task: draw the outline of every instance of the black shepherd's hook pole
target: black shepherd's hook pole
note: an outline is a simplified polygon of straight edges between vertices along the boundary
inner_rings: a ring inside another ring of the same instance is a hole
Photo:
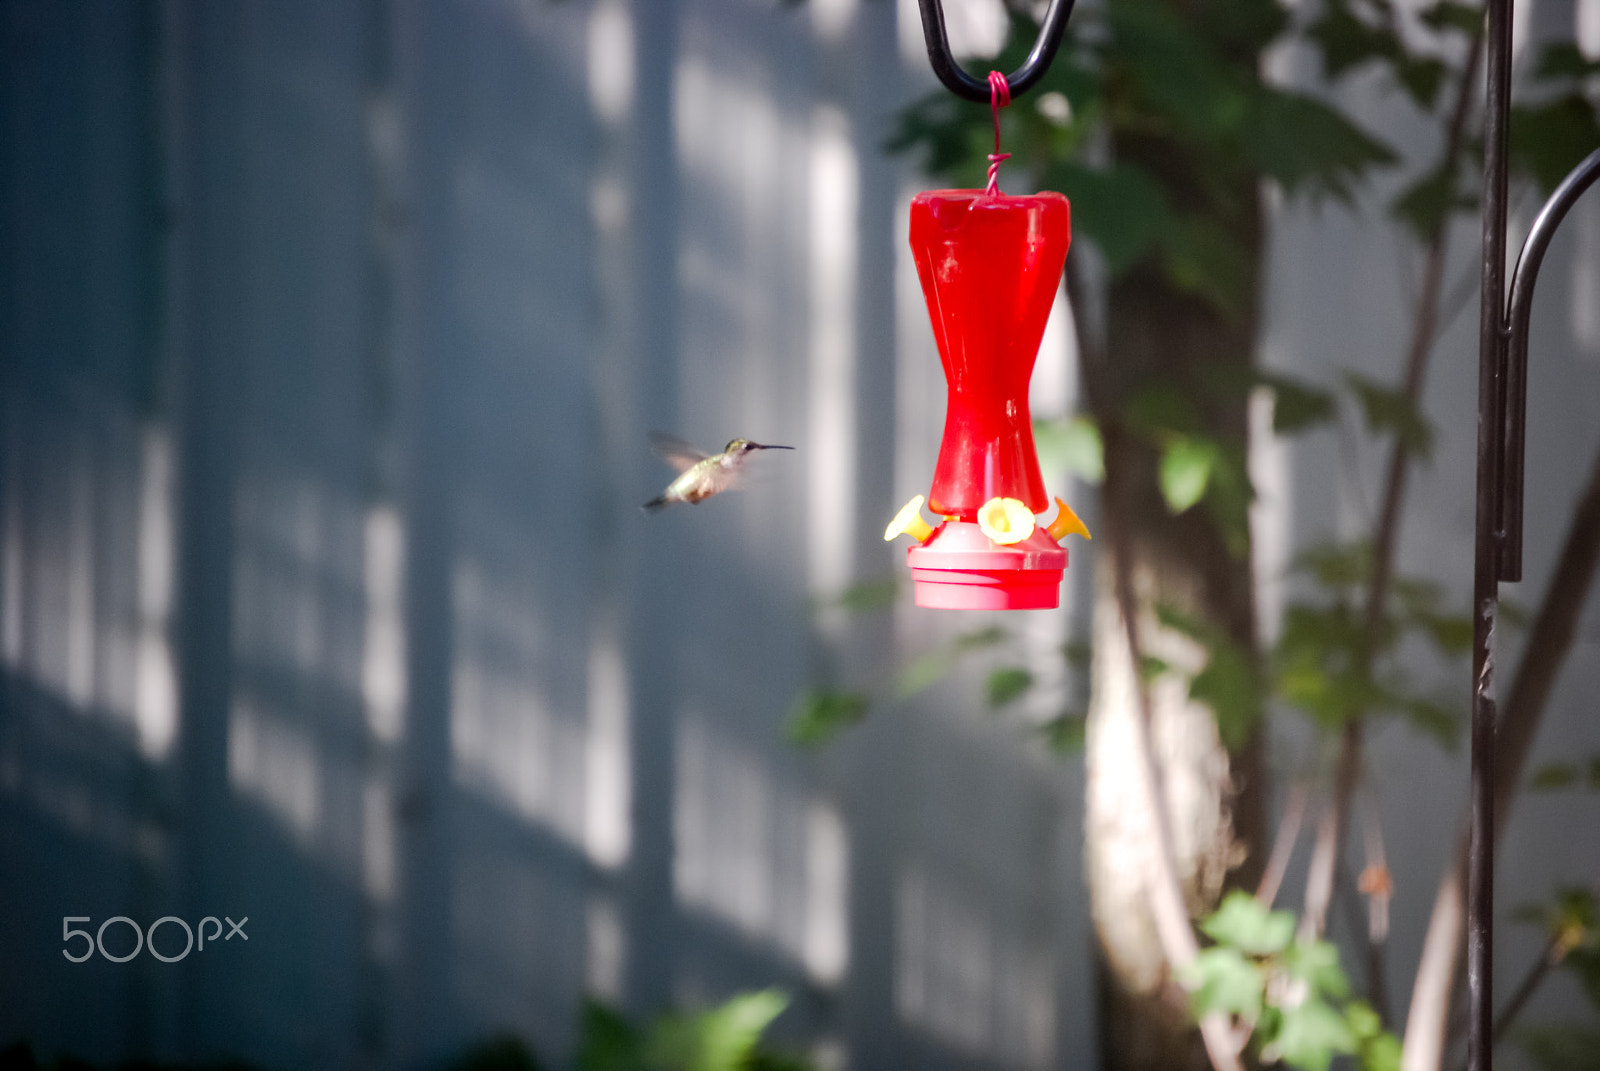
[[[1469,870],[1467,885],[1467,970],[1469,993],[1468,1071],[1489,1071],[1492,1065],[1492,947],[1495,820],[1493,775],[1496,712],[1493,661],[1499,582],[1521,580],[1523,472],[1526,396],[1526,366],[1532,294],[1545,249],[1574,201],[1600,177],[1600,148],[1593,152],[1564,179],[1538,214],[1519,257],[1507,303],[1504,274],[1506,252],[1511,28],[1513,0],[1487,0],[1487,85],[1484,138],[1485,153],[1474,586]]]
[[[955,61],[950,51],[940,0],[919,0],[924,36],[930,63],[942,83],[956,95],[973,102],[990,103],[991,91],[988,81],[968,75]],[[1011,95],[1016,96],[1031,88],[1045,73],[1060,45],[1075,0],[1051,0],[1035,44],[1020,68],[1006,75],[1007,86]]]

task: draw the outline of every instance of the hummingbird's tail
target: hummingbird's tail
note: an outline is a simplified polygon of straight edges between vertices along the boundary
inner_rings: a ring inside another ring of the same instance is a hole
[[[648,512],[654,512],[658,511],[667,505],[670,501],[664,494],[642,505],[641,510]]]

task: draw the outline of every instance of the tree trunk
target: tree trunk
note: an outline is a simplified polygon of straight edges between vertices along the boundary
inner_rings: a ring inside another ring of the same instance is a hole
[[[1247,446],[1247,378],[1258,320],[1255,302],[1227,319],[1193,295],[1176,289],[1162,271],[1139,268],[1110,287],[1105,347],[1083,347],[1085,389],[1105,439],[1106,478],[1102,496],[1103,525],[1125,535],[1100,551],[1092,688],[1087,728],[1086,872],[1098,942],[1099,1034],[1102,1067],[1116,1071],[1166,1071],[1206,1067],[1207,1061],[1181,991],[1171,984],[1169,967],[1148,906],[1155,845],[1133,722],[1140,717],[1137,670],[1113,582],[1119,551],[1128,554],[1140,653],[1173,669],[1147,678],[1152,735],[1173,831],[1174,864],[1191,918],[1210,913],[1226,884],[1254,885],[1264,863],[1263,768],[1259,743],[1230,754],[1220,741],[1212,710],[1188,699],[1187,678],[1204,664],[1205,652],[1194,640],[1159,624],[1156,609],[1167,606],[1222,630],[1245,650],[1257,650],[1253,581],[1248,553],[1233,545],[1205,501],[1174,517],[1157,486],[1159,455],[1145,420],[1129,421],[1129,412],[1155,389],[1186,399],[1199,423],[1192,432],[1244,454]],[[1252,253],[1251,294],[1260,251],[1259,196],[1252,176],[1247,188],[1236,190],[1234,222]],[[1167,157],[1139,163],[1168,176],[1183,163]]]

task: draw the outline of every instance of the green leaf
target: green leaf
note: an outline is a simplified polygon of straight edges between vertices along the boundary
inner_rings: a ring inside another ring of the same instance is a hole
[[[1371,573],[1372,555],[1370,543],[1361,540],[1343,544],[1328,543],[1312,545],[1299,552],[1291,565],[1294,571],[1309,575],[1325,588],[1339,588],[1365,585]]]
[[[1204,668],[1190,680],[1189,697],[1209,706],[1215,714],[1219,733],[1224,746],[1231,750],[1237,750],[1246,744],[1260,717],[1262,706],[1262,681],[1249,652],[1241,645],[1230,642],[1219,642],[1210,647],[1208,660]]]
[[[1236,949],[1227,947],[1213,947],[1201,951],[1177,975],[1179,982],[1190,990],[1192,1006],[1197,1016],[1218,1012],[1253,1019],[1260,1015],[1263,1003],[1265,976],[1262,970]]]
[[[1566,1026],[1548,1026],[1536,1028],[1526,1028],[1516,1032],[1516,1040],[1541,1071],[1591,1071],[1600,1065],[1600,1032],[1588,1027]]]
[[[1084,747],[1086,719],[1081,712],[1067,712],[1042,723],[1039,728],[1047,743],[1054,752],[1063,755],[1080,753]]]
[[[1166,380],[1142,383],[1135,391],[1124,407],[1124,418],[1128,427],[1148,437],[1158,440],[1172,435],[1189,436],[1197,434],[1203,426],[1200,412],[1196,405],[1193,394]]]
[[[787,997],[776,989],[738,995],[712,1010],[694,1015],[665,1017],[653,1026],[646,1040],[645,1047],[650,1063],[664,1071],[742,1071],[748,1063],[762,1032],[787,1006]]]
[[[1312,941],[1296,941],[1286,949],[1284,960],[1289,977],[1307,982],[1313,994],[1341,999],[1349,994],[1348,978],[1339,963],[1338,949],[1331,942],[1316,940]]]
[[[1468,34],[1477,33],[1482,26],[1484,19],[1484,11],[1481,5],[1456,2],[1456,0],[1442,0],[1421,13],[1420,20],[1426,25],[1436,31],[1451,29]]]
[[[1458,746],[1465,713],[1454,696],[1444,701],[1415,696],[1401,698],[1399,710],[1412,727],[1432,737],[1447,751],[1455,751]]]
[[[1391,204],[1390,211],[1395,217],[1408,226],[1419,241],[1427,242],[1435,236],[1454,213],[1475,209],[1478,200],[1472,190],[1458,179],[1461,160],[1445,159],[1404,188]]]
[[[447,1065],[447,1071],[541,1071],[542,1065],[522,1039],[513,1034],[499,1034],[472,1046],[463,1056]],[[60,1061],[53,1066],[60,1067],[68,1061]],[[74,1060],[73,1066],[85,1068],[89,1065],[78,1065]]]
[[[1307,36],[1321,47],[1325,76],[1332,80],[1374,60],[1400,61],[1404,54],[1403,44],[1394,33],[1384,28],[1370,25],[1356,16],[1343,0],[1335,0],[1324,7],[1323,14],[1313,22],[1307,31]]]
[[[954,667],[955,661],[947,650],[937,650],[920,655],[898,675],[893,696],[898,700],[908,699],[924,691],[947,675]]]
[[[585,1000],[580,1011],[579,1036],[575,1060],[578,1071],[645,1071],[641,1037],[632,1025],[616,1011],[594,1000]]]
[[[1600,123],[1597,119],[1594,106],[1580,93],[1574,92],[1542,104],[1511,107],[1509,155],[1514,166],[1534,180],[1543,196],[1548,196],[1560,182],[1600,141]]]
[[[1265,175],[1277,180],[1288,194],[1330,198],[1347,203],[1351,201],[1358,185],[1376,168],[1392,166],[1398,158],[1388,146],[1364,132],[1341,113],[1313,97],[1284,90],[1262,90],[1250,114],[1240,151]]]
[[[1573,765],[1559,763],[1546,765],[1534,772],[1528,783],[1528,790],[1533,791],[1548,791],[1568,788],[1578,781],[1578,771]]]
[[[1320,1000],[1309,999],[1295,1007],[1282,1009],[1282,1023],[1275,1042],[1284,1062],[1303,1071],[1327,1071],[1334,1054],[1354,1054],[1357,1049],[1356,1041],[1345,1019],[1336,1010]]]
[[[1593,932],[1589,931],[1585,944],[1570,950],[1563,961],[1564,968],[1570,973],[1576,976],[1591,1004],[1595,1009],[1600,1009],[1600,949],[1595,948]]]
[[[1167,229],[1171,216],[1170,202],[1160,186],[1145,170],[1131,163],[1118,163],[1104,170],[1090,168],[1078,163],[1063,161],[1052,166],[1043,175],[1045,186],[1061,191],[1071,200],[1074,234],[1089,238],[1100,250],[1112,279],[1119,278],[1154,248]]]
[[[1249,105],[1248,83],[1174,6],[1149,0],[1120,0],[1105,7],[1106,20],[1112,34],[1118,76],[1129,107],[1186,140],[1209,142],[1236,137]]]
[[[1254,252],[1215,219],[1205,216],[1186,216],[1172,222],[1162,236],[1163,264],[1169,279],[1178,290],[1195,294],[1225,318],[1235,318],[1249,305],[1254,295]]]
[[[1450,70],[1444,62],[1434,57],[1415,58],[1409,57],[1396,65],[1396,77],[1407,93],[1418,107],[1424,110],[1431,111],[1435,105],[1441,87]]]
[[[1369,429],[1375,432],[1392,431],[1407,449],[1424,459],[1430,454],[1434,430],[1403,392],[1385,387],[1359,373],[1347,372],[1343,378],[1363,408]]]
[[[900,580],[897,575],[859,582],[846,590],[838,597],[837,604],[853,614],[880,610],[892,605],[898,597],[900,589]]]
[[[996,646],[1010,639],[1010,631],[1002,626],[995,625],[967,631],[957,636],[954,642],[955,650],[960,653]]]
[[[1357,1039],[1364,1041],[1378,1036],[1382,1031],[1382,1022],[1378,1015],[1365,1000],[1357,1000],[1351,1002],[1345,1009],[1346,1018],[1352,1033]]]
[[[1060,467],[1087,483],[1097,485],[1104,481],[1104,453],[1103,442],[1098,427],[1090,417],[1080,415],[1067,420],[1042,420],[1034,422],[1033,429],[1039,460],[1046,467]]]
[[[986,692],[989,705],[996,708],[1001,707],[1015,700],[1031,688],[1033,684],[1033,674],[1023,667],[1000,667],[991,671],[986,681]]]
[[[866,694],[858,691],[813,691],[802,695],[791,712],[786,725],[787,737],[794,743],[803,747],[818,747],[831,741],[837,733],[863,719],[869,709],[869,700]]]
[[[1258,382],[1272,390],[1274,397],[1273,430],[1280,435],[1293,434],[1337,419],[1337,400],[1331,392],[1313,387],[1290,377],[1274,373],[1260,373],[1257,378]]]
[[[1171,671],[1172,667],[1168,662],[1157,656],[1145,654],[1140,656],[1139,667],[1139,676],[1141,681],[1147,684],[1152,683]]]
[[[1401,1042],[1392,1033],[1384,1032],[1363,1043],[1360,1054],[1361,1064],[1363,1071],[1401,1071],[1401,1064],[1403,1049]]]
[[[1162,626],[1202,643],[1207,643],[1220,631],[1181,609],[1171,603],[1161,602],[1155,607],[1157,619]]]
[[[1294,932],[1294,915],[1286,911],[1270,911],[1256,898],[1240,890],[1233,890],[1226,895],[1216,911],[1199,925],[1202,931],[1220,944],[1232,947],[1250,955],[1267,956],[1283,951],[1290,946]]]
[[[1459,656],[1472,651],[1474,624],[1470,616],[1419,614],[1415,619],[1418,626],[1422,628],[1442,655],[1449,657]]]
[[[1417,617],[1425,616],[1433,613],[1442,597],[1442,590],[1439,584],[1429,580],[1403,576],[1391,578],[1390,586],[1394,596],[1400,603],[1407,613]]]
[[[1542,52],[1535,67],[1534,77],[1539,80],[1583,79],[1600,72],[1600,60],[1589,60],[1574,42],[1561,41],[1547,45]]]
[[[1176,438],[1165,449],[1160,460],[1159,481],[1161,490],[1171,513],[1182,513],[1200,501],[1204,494],[1218,460],[1218,448],[1214,443],[1192,438]]]

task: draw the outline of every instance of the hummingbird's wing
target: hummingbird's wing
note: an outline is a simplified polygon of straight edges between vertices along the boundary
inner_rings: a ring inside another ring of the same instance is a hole
[[[708,456],[680,438],[658,431],[652,431],[649,436],[651,446],[655,453],[679,472],[684,472]]]

